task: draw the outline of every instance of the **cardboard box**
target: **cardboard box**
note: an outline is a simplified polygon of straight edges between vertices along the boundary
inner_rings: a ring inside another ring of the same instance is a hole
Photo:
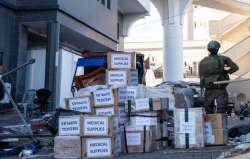
[[[134,53],[117,52],[116,52],[111,52],[107,54],[107,58],[108,62],[107,65],[108,69],[136,69],[136,54]]]
[[[54,157],[58,159],[81,159],[81,137],[77,136],[56,136],[54,140]]]
[[[91,98],[94,104],[94,107],[98,107],[113,106],[117,106],[121,104],[126,104],[124,103],[128,100],[131,100],[133,103],[135,98],[136,99],[139,92],[138,88],[134,86],[127,86],[129,87],[124,87],[104,89],[97,90],[92,92],[92,98]]]
[[[205,125],[205,141],[206,145],[214,146],[221,145],[226,145],[228,140],[228,133],[227,129],[213,129],[212,127],[212,123],[210,122],[206,122]]]
[[[109,86],[116,86],[121,87],[129,85],[138,85],[138,71],[136,70],[106,70],[106,84]]]
[[[127,87],[120,87],[114,91],[118,91],[114,93],[117,93],[118,95],[117,96],[119,97],[117,97],[119,100],[119,106],[121,104],[125,104],[125,103],[127,100]]]
[[[92,93],[92,99],[94,104],[94,108],[95,107],[112,106],[120,104],[119,103],[119,97],[117,93],[117,91],[118,90],[109,88],[107,89],[103,89],[97,90],[93,92]]]
[[[75,115],[73,116],[60,116],[59,119],[59,127],[58,125],[59,131],[59,136],[81,136],[82,134],[82,116],[80,115]]]
[[[106,84],[109,86],[126,86],[128,85],[129,77],[130,79],[129,72],[126,70],[107,70],[106,73]]]
[[[225,129],[213,129],[213,133],[215,137],[215,143],[214,141],[213,145],[226,145],[228,141],[228,131]]]
[[[109,137],[120,132],[118,118],[118,117],[97,116],[96,116],[84,116],[83,119],[83,130],[82,135],[85,137],[94,137],[105,136],[109,136]]]
[[[207,114],[205,117],[205,121],[207,122],[211,122],[212,124],[212,129],[222,129],[226,128],[227,124],[227,116],[224,114]]]
[[[121,141],[120,134],[117,135],[113,137],[108,137],[100,138],[102,137],[96,138],[83,138],[82,141],[82,159],[98,159],[96,158],[105,159],[112,159],[115,157],[119,156],[121,152]]]
[[[126,92],[127,100],[131,100],[132,104],[133,103],[136,101],[134,100],[138,98],[142,98],[145,96],[141,95],[145,93],[144,91],[146,90],[140,90],[140,87],[136,86],[129,86],[126,88]]]
[[[113,88],[114,93],[115,101],[117,105],[125,104],[128,100],[131,100],[133,104],[135,100],[136,99],[138,94],[139,94],[138,89],[136,86],[128,86],[126,87],[121,87],[114,89]]]
[[[175,148],[199,148],[204,147],[205,140],[204,133],[204,112],[203,108],[188,108],[184,109],[175,109],[174,114],[174,122],[175,142]]]
[[[84,113],[93,114],[93,100],[91,100],[91,96],[83,96],[79,97],[71,98],[66,98],[65,101],[66,105],[66,109],[77,111]]]
[[[95,112],[95,115],[102,116],[114,116],[119,114],[119,106],[107,106],[105,107],[98,107],[94,108]]]
[[[141,90],[139,86],[129,86],[125,87],[120,87],[116,89],[114,89],[115,98],[117,99],[119,105],[120,104],[125,104],[130,99],[133,104],[135,101],[135,99],[140,98],[144,98],[145,92],[144,87],[140,87],[142,88]]]
[[[146,112],[144,113],[132,113],[130,116],[130,125],[139,126],[145,126],[143,125],[150,126],[156,126],[158,122],[159,118],[158,113],[156,112]]]
[[[155,142],[155,135],[156,137],[155,131],[155,127],[153,126],[134,126],[128,125],[130,126],[126,126],[122,127],[122,131],[121,135],[122,141],[121,139],[122,147],[122,152],[125,153],[137,153],[150,152],[154,150]]]
[[[139,112],[156,111],[166,109],[168,108],[169,102],[168,98],[140,98],[142,99],[137,99],[136,98],[135,103],[128,101],[125,103],[126,112]]]

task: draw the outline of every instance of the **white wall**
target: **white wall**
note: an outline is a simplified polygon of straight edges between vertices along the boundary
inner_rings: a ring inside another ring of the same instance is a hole
[[[58,78],[59,84],[59,94],[58,92],[59,97],[57,98],[58,100],[59,105],[57,106],[64,108],[65,106],[65,98],[69,98],[72,97],[71,88],[72,81],[76,66],[78,58],[80,58],[81,57],[68,51],[63,49],[60,50],[59,63],[59,67],[60,65],[59,72],[59,80]]]
[[[31,89],[36,89],[34,90],[40,89],[45,87],[45,69],[46,53],[46,49],[44,48],[34,48],[36,49],[31,49],[29,52],[29,56],[30,58],[34,58],[36,61],[35,63],[27,67],[27,71],[26,78],[27,76],[26,85],[26,90]]]
[[[118,20],[117,16],[118,4],[117,0],[111,0],[111,9],[107,9],[107,2],[104,7],[104,5],[102,5],[101,1],[93,0],[74,0],[74,2],[71,1],[73,0],[58,0],[59,6],[62,10],[71,15],[72,15],[78,19],[83,22],[106,35],[115,40],[117,40],[117,24]]]

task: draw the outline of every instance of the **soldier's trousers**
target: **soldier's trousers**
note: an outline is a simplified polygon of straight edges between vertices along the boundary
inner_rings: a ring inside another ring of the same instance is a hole
[[[205,107],[206,113],[225,113],[227,112],[228,94],[226,88],[223,88],[219,89],[205,89],[205,101],[204,105]],[[217,105],[217,109],[215,105],[215,100],[216,100]]]

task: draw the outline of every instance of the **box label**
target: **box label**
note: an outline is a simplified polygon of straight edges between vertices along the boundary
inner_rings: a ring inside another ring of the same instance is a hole
[[[108,71],[108,85],[115,86],[126,86],[127,84],[127,71],[115,71],[111,70],[113,71]]]
[[[206,122],[205,125],[205,130],[204,128],[205,134],[205,143],[211,144],[215,143],[215,136],[213,134],[212,123],[210,122]]]
[[[136,88],[128,87],[127,88],[127,100],[135,100],[137,96],[137,89]]]
[[[107,108],[96,108],[96,115],[101,116],[111,116],[115,115],[114,107],[109,107]]]
[[[135,116],[137,117],[132,117],[132,125],[134,124],[138,126],[144,126],[144,125],[148,126],[152,126],[157,125],[157,118],[155,117],[147,117]],[[133,118],[134,120],[136,122],[133,122]]]
[[[178,133],[191,133],[195,134],[196,127],[195,116],[196,118],[195,112],[190,112],[189,110],[188,115],[188,122],[185,122],[185,114],[184,110],[180,112],[180,132]]]
[[[94,94],[95,106],[110,105],[114,105],[114,98],[112,89],[101,89],[103,90],[98,90],[94,92]]]
[[[131,67],[131,54],[111,54],[111,68],[118,69],[130,69]]]
[[[136,108],[135,110],[137,111],[144,110],[148,110],[150,106],[149,105],[149,98],[143,98],[141,99],[137,99],[135,100]]]
[[[127,131],[126,135],[127,141],[127,145],[132,146],[141,145],[141,133],[128,133]]]
[[[89,97],[83,97],[81,98],[69,99],[69,106],[70,110],[78,111],[80,112],[87,113],[91,112],[91,108],[90,101]]]
[[[59,136],[77,135],[80,135],[80,115],[79,117],[75,117],[63,118],[59,118]]]
[[[101,135],[108,135],[108,118],[106,117],[84,117],[84,135],[88,136]]]
[[[87,157],[89,158],[100,157],[107,157],[112,155],[111,142],[111,138],[100,138],[96,139],[87,139],[86,142]]]

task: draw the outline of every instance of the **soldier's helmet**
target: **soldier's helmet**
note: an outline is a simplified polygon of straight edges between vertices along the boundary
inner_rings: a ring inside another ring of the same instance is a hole
[[[214,40],[213,40],[209,42],[207,46],[207,50],[212,54],[217,54],[219,49],[220,49],[221,46],[219,42]]]
[[[207,49],[214,49],[219,50],[221,46],[219,42],[217,41],[213,40],[209,42],[207,46]]]

